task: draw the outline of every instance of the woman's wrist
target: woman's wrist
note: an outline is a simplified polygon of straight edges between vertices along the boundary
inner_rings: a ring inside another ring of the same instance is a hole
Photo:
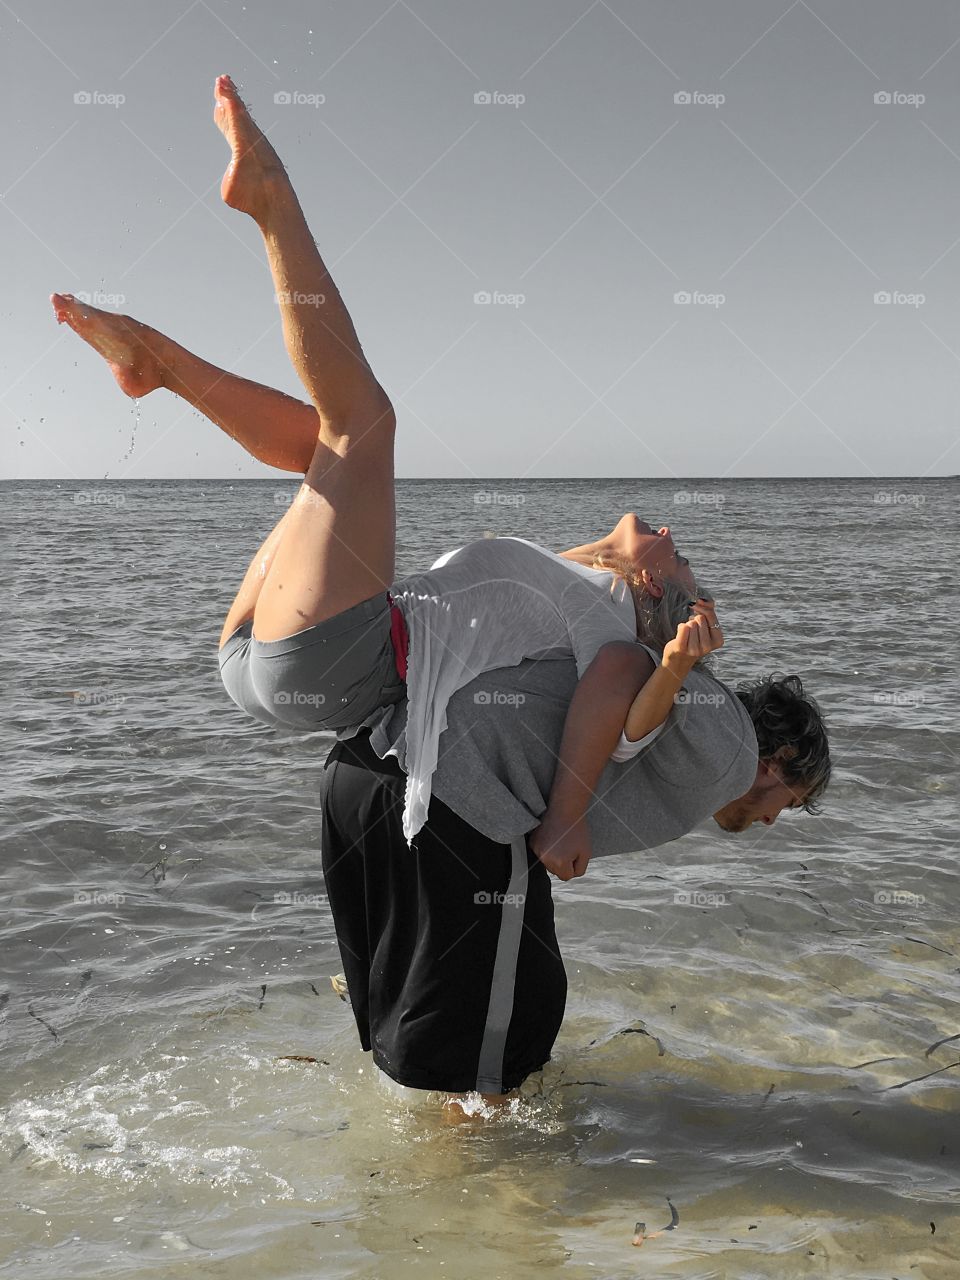
[[[695,665],[697,659],[687,654],[665,652],[661,664],[661,669],[676,679],[679,685],[688,676]]]

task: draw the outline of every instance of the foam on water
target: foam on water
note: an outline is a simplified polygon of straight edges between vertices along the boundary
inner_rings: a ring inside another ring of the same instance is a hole
[[[200,1184],[231,1191],[241,1186],[278,1200],[293,1196],[293,1188],[282,1178],[261,1168],[255,1148],[236,1144],[207,1146],[202,1139],[217,1120],[212,1098],[182,1098],[178,1091],[190,1087],[191,1058],[162,1055],[163,1067],[119,1070],[112,1064],[101,1067],[83,1082],[71,1084],[42,1098],[22,1097],[0,1113],[0,1136],[7,1145],[16,1140],[15,1159],[27,1151],[41,1165],[50,1162],[69,1174],[90,1174],[119,1184],[157,1183],[170,1178],[185,1185]],[[228,1107],[239,1106],[238,1098],[255,1094],[257,1077],[272,1071],[273,1066],[248,1055],[233,1064],[234,1077]]]

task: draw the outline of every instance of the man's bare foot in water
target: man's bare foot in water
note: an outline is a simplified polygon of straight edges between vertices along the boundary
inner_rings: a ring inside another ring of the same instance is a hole
[[[110,313],[81,302],[69,294],[52,294],[51,299],[58,323],[66,323],[86,342],[106,360],[121,390],[130,397],[140,397],[166,384],[165,376],[170,370],[169,341],[156,331],[128,316]]]
[[[250,115],[230,77],[222,74],[216,81],[214,120],[231,147],[232,157],[222,180],[221,195],[226,204],[250,215],[262,226],[271,200],[279,189],[290,189],[289,179],[282,164],[273,148]]]

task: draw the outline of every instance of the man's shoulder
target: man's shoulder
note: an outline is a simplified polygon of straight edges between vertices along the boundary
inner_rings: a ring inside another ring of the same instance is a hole
[[[748,789],[756,770],[756,736],[747,711],[733,690],[706,671],[694,671],[687,679],[662,732],[647,749],[626,762],[608,764],[589,813],[595,856],[653,848],[680,837]]]
[[[756,761],[757,739],[748,711],[734,690],[711,672],[700,669],[690,672],[676,698],[676,704],[665,731],[649,754],[650,766],[668,780],[679,781],[695,780],[702,785],[719,781],[732,770]]]

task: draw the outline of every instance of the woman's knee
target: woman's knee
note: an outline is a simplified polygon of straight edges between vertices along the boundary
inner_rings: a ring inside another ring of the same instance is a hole
[[[396,412],[388,396],[378,384],[375,391],[353,403],[340,414],[323,420],[319,437],[320,442],[327,442],[341,458],[347,450],[355,450],[359,448],[381,448],[393,445],[397,423]]]

